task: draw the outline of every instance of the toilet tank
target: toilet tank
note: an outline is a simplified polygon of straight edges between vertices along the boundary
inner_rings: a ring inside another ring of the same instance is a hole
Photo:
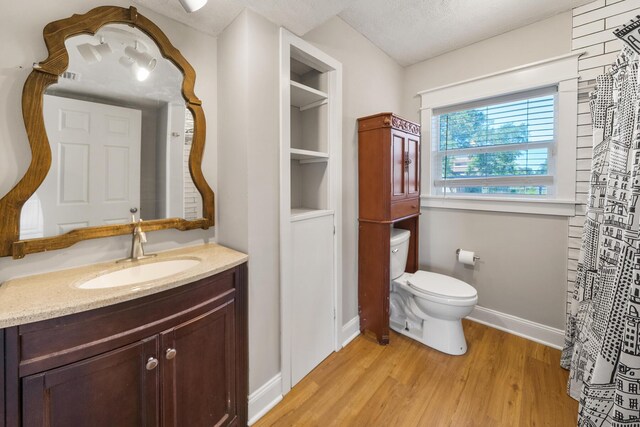
[[[408,253],[410,234],[411,233],[407,230],[391,228],[390,249],[390,275],[391,281],[404,273],[406,265]]]

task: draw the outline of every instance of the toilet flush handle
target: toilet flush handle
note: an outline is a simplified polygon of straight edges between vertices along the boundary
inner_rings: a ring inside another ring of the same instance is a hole
[[[392,253],[397,253],[399,249],[400,248],[396,248],[392,250]]]

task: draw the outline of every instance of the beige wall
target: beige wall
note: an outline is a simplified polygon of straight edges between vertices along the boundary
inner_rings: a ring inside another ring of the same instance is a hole
[[[568,217],[550,216],[422,208],[420,244],[420,263],[423,268],[454,276],[477,287],[480,306],[563,330],[567,280]],[[419,120],[417,92],[571,52],[571,11],[537,23],[494,37],[405,68],[403,95],[403,115],[412,120]],[[482,258],[473,270],[456,262],[454,251],[458,248],[473,250]],[[423,158],[428,162],[429,141],[423,141]]]
[[[101,0],[68,0],[61,2],[42,0],[30,0],[26,5],[29,11],[25,13],[25,2],[5,2],[2,6],[0,33],[3,54],[0,58],[0,150],[3,154],[0,158],[0,198],[23,176],[30,161],[29,146],[21,115],[21,90],[32,63],[44,60],[47,52],[42,36],[43,26],[52,21],[68,17],[75,13],[84,13],[96,6],[105,5]],[[217,93],[216,39],[140,7],[139,12],[151,19],[160,27],[195,68],[197,75],[195,92],[202,99],[207,121],[207,135],[203,169],[206,178],[215,191],[217,187],[216,161],[217,155],[216,135],[217,131]],[[68,249],[39,254],[28,255],[24,260],[0,259],[0,283],[10,278],[124,257],[128,254],[130,239],[127,235],[79,243]],[[149,233],[147,247],[150,251],[161,250],[215,240],[215,230],[197,230],[183,232],[171,230]],[[133,3],[123,0],[113,0],[111,4],[128,7]]]
[[[347,322],[357,315],[357,221],[358,215],[357,118],[385,111],[401,111],[401,91],[404,69],[341,19],[335,17],[305,35],[305,39],[342,63],[343,67],[343,162],[342,170],[343,178],[342,198],[343,210],[343,322]]]
[[[251,393],[280,372],[279,193],[279,44],[278,27],[254,12],[245,9],[219,37],[219,59],[220,69],[219,90],[219,155],[218,176],[221,183],[219,209],[219,242],[223,244],[249,253],[249,387]]]

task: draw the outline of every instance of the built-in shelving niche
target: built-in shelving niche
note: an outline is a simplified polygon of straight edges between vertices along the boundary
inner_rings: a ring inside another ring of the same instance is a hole
[[[281,375],[282,394],[286,394],[293,386],[333,351],[340,349],[342,342],[342,233],[341,190],[342,114],[342,65],[316,47],[281,28],[280,73],[281,106],[280,115],[280,225]]]
[[[294,221],[303,212],[305,219],[312,210],[322,211],[329,210],[328,196],[329,188],[329,169],[328,164],[330,160],[329,147],[328,106],[329,98],[327,73],[321,68],[317,68],[299,51],[292,49],[290,61],[290,119],[291,199],[291,216]]]

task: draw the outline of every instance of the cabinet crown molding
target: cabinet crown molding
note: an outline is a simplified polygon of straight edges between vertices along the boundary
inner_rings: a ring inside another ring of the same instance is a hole
[[[390,128],[394,128],[415,135],[420,135],[420,125],[403,118],[393,113],[380,113],[375,115],[364,117],[358,119],[359,131],[364,131],[387,127]]]

